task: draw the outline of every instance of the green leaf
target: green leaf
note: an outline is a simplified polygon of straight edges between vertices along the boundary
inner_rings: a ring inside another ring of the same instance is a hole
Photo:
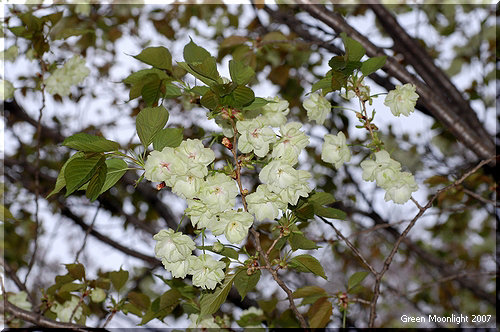
[[[301,272],[313,273],[314,274],[320,276],[326,280],[327,278],[322,267],[320,263],[317,259],[310,255],[300,255],[292,258],[289,263],[289,266]]]
[[[165,147],[170,147],[174,148],[179,146],[183,139],[183,128],[164,128],[158,132],[155,136],[153,140],[153,146],[154,150],[161,151]]]
[[[86,197],[90,199],[91,201],[95,201],[99,195],[104,184],[106,180],[107,168],[106,163],[102,163],[97,169],[93,176],[91,178],[88,184],[88,186],[86,190]]]
[[[69,283],[67,283],[61,286],[59,290],[60,293],[69,292],[67,293],[71,292],[84,289],[86,286],[83,284]]]
[[[290,235],[289,240],[288,240],[291,247],[293,251],[300,249],[308,250],[312,249],[316,249],[321,248],[315,244],[317,243],[305,237],[303,234],[292,232]]]
[[[156,68],[172,71],[172,57],[168,49],[164,47],[160,46],[161,47],[149,47],[145,49],[138,55],[133,57],[138,60],[150,65]]]
[[[347,216],[345,212],[341,210],[329,207],[325,207],[318,204],[314,204],[314,213],[319,216],[327,218],[343,220],[345,220]]]
[[[121,159],[115,158],[111,158],[106,160],[107,171],[106,178],[104,184],[101,189],[99,194],[102,194],[116,184],[119,179],[124,175],[127,170],[127,163]]]
[[[239,85],[245,85],[249,83],[255,75],[255,73],[253,69],[239,61],[231,60],[229,62],[229,68],[230,74],[232,81]]]
[[[210,53],[208,51],[201,47],[195,44],[191,39],[189,43],[185,46],[183,52],[184,60],[189,64],[197,63],[201,63],[206,59],[211,57]]]
[[[358,61],[365,55],[366,51],[362,45],[357,41],[347,36],[348,35],[344,32],[343,31],[340,35],[342,38],[345,47],[347,58],[350,61]]]
[[[314,211],[314,206],[311,204],[307,203],[305,204],[304,204],[295,210],[295,214],[298,218],[306,220],[314,218],[315,210]]]
[[[255,97],[255,95],[253,91],[249,88],[244,86],[239,86],[230,94],[234,96],[234,101],[237,103],[234,105],[230,105],[240,109],[241,107],[246,106],[250,104],[254,101]]]
[[[152,69],[146,69],[140,70],[131,74],[125,79],[122,81],[126,84],[132,85],[143,82],[147,79],[151,77],[155,78],[156,77],[161,80],[169,80],[169,76],[163,71],[155,68],[150,68]]]
[[[105,152],[116,151],[120,149],[120,145],[116,142],[109,140],[105,139],[104,137],[91,135],[84,133],[77,133],[67,138],[63,141],[62,145],[77,150],[87,152]]]
[[[323,205],[327,205],[335,202],[335,199],[332,194],[324,192],[315,192],[314,194],[309,197],[309,201],[312,201],[318,204]]]
[[[75,279],[83,280],[83,279],[85,276],[85,269],[83,265],[81,264],[66,264],[65,266],[67,270],[69,275]]]
[[[364,76],[367,76],[375,72],[384,66],[387,58],[387,56],[377,56],[379,57],[374,57],[369,59],[365,61],[361,64],[361,71]]]
[[[126,283],[128,279],[129,275],[129,272],[121,269],[119,271],[115,271],[109,272],[109,277],[115,289],[115,290],[120,291]]]
[[[166,91],[162,87],[165,82],[156,78],[145,82],[146,83],[142,84],[141,93],[143,99],[148,107],[156,106],[163,93],[162,91]]]
[[[151,301],[149,297],[143,293],[136,292],[132,291],[132,292],[128,293],[127,297],[130,303],[131,303],[143,311],[148,310],[151,304]]]
[[[170,289],[152,302],[151,306],[142,318],[140,325],[145,324],[155,318],[162,319],[166,316],[171,313],[180,302],[181,294],[177,289]]]
[[[248,276],[246,269],[241,269],[236,275],[234,280],[234,284],[239,294],[243,300],[248,292],[254,290],[259,280],[260,280],[261,272],[262,271],[258,270],[254,273]]]
[[[331,74],[331,89],[334,91],[339,90],[347,85],[347,79],[348,77],[343,73],[338,71],[334,71],[334,69]]]
[[[254,110],[258,110],[262,108],[264,106],[270,103],[275,103],[274,101],[270,101],[260,97],[256,97],[253,102],[249,105],[242,108],[242,110],[250,110],[248,111]]]
[[[213,293],[203,295],[200,301],[200,309],[201,307],[200,317],[203,317],[207,315],[211,315],[219,310],[220,306],[224,303],[228,295],[233,283],[233,281],[236,275],[232,274],[233,275],[227,275],[225,279],[223,284],[215,289]]]
[[[208,90],[203,96],[200,101],[202,106],[203,106],[208,109],[213,110],[217,109],[220,103],[219,97],[211,90]]]
[[[342,56],[335,56],[330,59],[329,64],[330,67],[335,70],[341,70],[345,68],[346,64],[345,58]]]
[[[167,83],[166,85],[165,83],[165,92],[163,96],[165,98],[174,98],[178,97],[182,95],[182,92],[179,87],[171,83]]]
[[[77,28],[65,27],[65,28],[54,30],[50,33],[51,39],[54,40],[66,39],[73,36],[80,36],[89,33],[94,33],[95,31],[91,29],[85,29]]]
[[[162,106],[157,107],[152,107],[144,108],[137,116],[136,121],[136,125],[137,133],[141,141],[146,149],[152,142],[156,134],[165,126],[167,122],[169,117],[169,112]]]
[[[300,288],[293,292],[293,298],[304,298],[314,296],[326,297],[329,295],[328,294],[325,289],[322,288],[318,286],[307,286]]]
[[[312,85],[311,90],[311,92],[314,92],[320,89],[326,90],[331,89],[332,83],[332,77],[331,75],[327,75],[327,76],[321,79]]]
[[[311,328],[324,328],[329,322],[333,312],[333,308],[332,304],[326,296],[317,300],[311,307],[308,312],[309,316],[309,322]]]
[[[84,156],[84,152],[77,152],[68,159],[63,165],[56,180],[56,183],[54,188],[49,194],[46,198],[47,199],[56,194],[66,186],[66,182],[64,172],[65,174],[65,169],[68,163],[72,160],[76,158],[80,158]]]
[[[227,247],[224,247],[223,249],[219,254],[223,256],[235,259],[237,259],[239,258],[239,254],[238,253],[235,249]]]
[[[360,272],[356,272],[349,277],[348,282],[348,291],[351,290],[361,283],[369,274],[369,272],[367,271],[358,271]]]
[[[202,96],[210,90],[210,88],[206,86],[196,86],[192,88],[189,91],[199,96]]]
[[[237,86],[236,84],[231,82],[232,83],[220,84],[215,84],[211,85],[210,89],[219,97],[223,97],[229,94],[234,91],[234,90]]]
[[[220,78],[220,76],[217,70],[216,60],[212,57],[209,57],[205,59],[200,63],[188,63],[189,67],[195,71],[197,73],[205,77],[213,80],[216,81]]]
[[[204,83],[210,86],[211,85],[217,83],[216,80],[212,79],[200,74],[191,68],[191,67],[188,63],[182,62],[177,62],[178,66],[185,70],[198,79]]]
[[[71,160],[67,165],[65,169],[64,174],[67,189],[65,197],[69,196],[73,192],[78,189],[84,184],[91,179],[95,172],[105,161],[105,157],[99,154],[100,155],[94,155],[88,158],[82,157]]]

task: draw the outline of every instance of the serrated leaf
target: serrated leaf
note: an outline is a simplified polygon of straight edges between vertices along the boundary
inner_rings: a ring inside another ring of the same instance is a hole
[[[76,150],[87,152],[105,152],[116,151],[120,149],[120,145],[116,142],[109,140],[105,139],[104,137],[91,135],[84,133],[77,133],[67,138],[63,141],[62,145]]]
[[[189,91],[194,93],[199,96],[203,96],[204,94],[210,90],[210,88],[206,86],[196,86],[192,88]]]
[[[183,139],[183,128],[164,128],[158,132],[155,136],[153,140],[153,146],[154,150],[161,151],[165,147],[174,147],[172,148],[178,147],[181,143]]]
[[[212,90],[208,90],[203,96],[200,101],[201,105],[207,108],[207,109],[214,110],[219,106],[220,101],[218,97]]]
[[[356,272],[349,277],[348,282],[348,291],[351,290],[360,284],[369,274],[369,272],[367,271],[358,271],[360,272]]]
[[[83,289],[87,286],[80,284],[70,282],[63,285],[59,288],[59,291],[60,293],[69,292],[67,293]]]
[[[141,94],[143,99],[148,107],[151,107],[158,104],[158,102],[163,93],[162,90],[162,85],[165,83],[161,80],[157,79],[153,79],[153,80],[148,81],[143,84],[141,90]]]
[[[288,240],[289,243],[293,251],[300,249],[308,250],[313,249],[317,249],[320,247],[315,244],[317,243],[305,237],[304,235],[292,232]]]
[[[347,59],[350,61],[358,61],[365,55],[366,51],[362,45],[357,41],[347,36],[348,35],[344,32],[343,31],[340,35],[344,43],[344,46],[346,51]]]
[[[84,156],[84,152],[78,152],[73,155],[63,164],[56,180],[56,183],[54,188],[49,194],[46,198],[47,199],[56,194],[66,186],[66,181],[64,175],[65,169],[68,163],[72,160],[76,158],[80,158]]]
[[[384,66],[387,58],[387,56],[377,56],[379,57],[374,57],[369,59],[365,61],[361,64],[361,71],[364,76],[367,76],[375,72]]]
[[[229,62],[229,68],[230,74],[232,81],[239,85],[245,85],[249,83],[255,75],[255,73],[253,69],[239,61],[231,60]]]
[[[232,83],[227,83],[225,84],[215,84],[211,85],[210,89],[218,96],[221,97],[223,97],[229,94],[234,91],[234,90],[237,86],[236,84]]]
[[[104,184],[101,189],[99,194],[102,194],[116,184],[120,178],[124,175],[127,170],[127,163],[121,159],[115,158],[111,158],[106,160],[107,171],[106,178]]]
[[[99,166],[105,162],[105,157],[99,154],[88,158],[82,157],[71,160],[67,165],[65,169],[64,175],[66,184],[66,193],[65,197],[69,196],[72,193],[79,188],[88,181],[89,181]]]
[[[288,264],[291,267],[301,272],[313,273],[314,274],[320,276],[326,280],[327,278],[322,267],[320,263],[317,259],[310,255],[299,255],[292,258]]]
[[[211,57],[210,53],[205,49],[201,47],[194,43],[191,38],[189,43],[184,47],[183,53],[184,59],[188,64],[197,63],[201,63],[207,58]]]
[[[217,70],[217,66],[215,58],[211,57],[209,57],[205,59],[200,63],[188,63],[189,67],[193,70],[200,75],[201,75],[212,80],[217,81],[220,77],[220,76]]]
[[[314,194],[309,197],[309,200],[321,205],[327,205],[335,202],[335,199],[332,194],[324,192],[315,192]]]
[[[314,204],[314,213],[319,216],[327,218],[343,220],[345,220],[347,216],[345,212],[341,210],[329,207],[325,207],[318,204]]]
[[[255,95],[253,91],[249,88],[244,86],[239,86],[230,94],[234,96],[234,101],[237,103],[234,105],[230,105],[239,108],[250,104],[254,101],[255,97]]]
[[[332,304],[326,296],[317,300],[311,307],[308,312],[310,327],[313,328],[324,328],[329,322],[333,312],[333,308]]]
[[[150,307],[144,315],[141,320],[140,325],[145,324],[155,318],[162,319],[166,316],[172,312],[179,303],[181,295],[177,289],[170,289],[152,302]]]
[[[156,68],[172,71],[172,57],[168,49],[164,47],[160,46],[161,47],[149,47],[145,49],[138,55],[133,57],[138,60],[150,65]]]
[[[256,286],[260,279],[261,274],[261,270],[257,270],[254,274],[248,275],[246,269],[241,269],[236,275],[234,280],[234,284],[242,300],[242,302],[247,293],[255,289]]]
[[[131,74],[125,79],[122,81],[126,84],[130,84],[131,85],[143,82],[151,78],[157,78],[161,80],[168,80],[169,76],[163,71],[159,69],[155,68],[150,68],[152,69],[146,69],[140,70]]]
[[[191,68],[189,64],[185,62],[177,62],[178,66],[185,70],[198,79],[204,83],[210,86],[211,85],[217,83],[216,81],[212,79],[200,74]]]
[[[221,43],[219,47],[222,49],[222,48],[226,48],[235,46],[240,45],[248,41],[248,38],[240,36],[232,36],[225,38]]]
[[[182,92],[179,87],[171,83],[167,83],[166,85],[165,83],[165,92],[163,96],[165,98],[174,98],[178,97],[182,95]]]
[[[327,75],[327,76],[321,79],[312,85],[311,90],[311,92],[314,92],[320,89],[327,90],[327,89],[331,89],[332,83],[332,77],[331,75]]]
[[[329,61],[329,65],[332,69],[336,70],[340,70],[345,68],[346,64],[345,58],[342,56],[333,56]]]
[[[293,292],[293,298],[303,298],[313,296],[317,296],[325,297],[329,296],[325,289],[322,288],[318,286],[306,286],[301,288],[300,288]]]
[[[120,291],[126,283],[128,279],[129,275],[129,272],[121,269],[119,271],[115,271],[109,272],[109,277],[113,286],[115,290]]]
[[[336,71],[332,71],[331,76],[331,89],[334,91],[339,90],[347,84],[347,77],[344,73]]]
[[[169,117],[169,112],[162,106],[157,107],[152,107],[144,108],[137,116],[136,121],[136,125],[137,133],[141,141],[146,149],[152,142],[156,134],[165,126],[167,122]]]
[[[106,180],[107,168],[106,163],[102,163],[97,169],[94,174],[91,178],[86,189],[86,197],[90,199],[91,201],[95,201],[101,192],[101,190]]]
[[[233,283],[234,279],[236,275],[232,274],[233,275],[227,275],[222,285],[216,288],[214,292],[210,294],[206,294],[201,298],[200,303],[201,312],[200,313],[200,317],[203,317],[207,315],[211,315],[219,310],[220,306],[224,303],[228,295]]]
[[[131,303],[143,311],[148,310],[151,304],[151,301],[149,297],[143,293],[136,292],[132,291],[132,292],[128,293],[127,297],[130,303]]]
[[[270,101],[260,97],[256,97],[253,102],[249,105],[242,108],[242,110],[250,110],[248,111],[254,110],[258,110],[262,108],[264,106],[270,103],[275,103],[274,101]]]
[[[307,203],[305,204],[304,204],[295,210],[295,214],[298,218],[305,219],[305,220],[313,218],[315,213],[314,206],[311,204]]]
[[[75,279],[83,280],[83,279],[85,276],[85,269],[83,265],[81,264],[65,264],[65,266],[67,270],[69,275]]]
[[[238,253],[235,249],[227,247],[224,247],[222,251],[219,254],[226,257],[236,259],[240,258]]]

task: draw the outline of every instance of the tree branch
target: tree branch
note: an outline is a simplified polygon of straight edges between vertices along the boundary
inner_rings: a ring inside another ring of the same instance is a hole
[[[483,141],[475,132],[471,130],[466,121],[460,116],[451,111],[447,105],[443,104],[441,98],[437,95],[419,79],[407,71],[397,60],[390,56],[387,56],[383,50],[375,45],[351,26],[338,14],[330,11],[325,6],[312,4],[309,0],[299,0],[300,6],[312,16],[318,19],[338,32],[346,32],[347,35],[361,43],[366,50],[368,56],[372,57],[386,55],[387,59],[384,69],[389,75],[394,77],[403,83],[411,83],[415,85],[418,93],[423,102],[436,118],[457,137],[460,141],[480,158],[487,159],[496,152],[487,141]]]

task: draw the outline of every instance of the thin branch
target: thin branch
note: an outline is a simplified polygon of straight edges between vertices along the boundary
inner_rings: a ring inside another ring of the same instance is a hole
[[[496,207],[499,207],[500,205],[498,202],[485,198],[478,194],[466,188],[462,188],[461,190],[468,195],[485,204],[490,204]]]
[[[86,245],[88,236],[93,228],[94,225],[97,218],[98,213],[100,208],[100,205],[98,205],[91,224],[86,231],[85,234],[82,244],[81,248],[78,251],[75,258],[75,262],[78,262],[79,256],[84,249]]]
[[[368,262],[359,251],[332,223],[325,219],[324,217],[318,216],[321,220],[333,228],[336,233],[346,244],[353,252],[362,262],[371,272],[371,273],[377,277],[378,273]]]
[[[374,289],[374,295],[371,302],[369,325],[370,328],[373,328],[376,317],[376,305],[380,292],[380,286],[382,278],[389,268],[395,255],[398,250],[401,243],[420,217],[429,209],[440,194],[452,188],[457,186],[465,180],[465,179],[478,170],[484,165],[489,163],[497,157],[493,156],[482,161],[472,169],[464,174],[463,176],[451,184],[437,191],[435,195],[431,198],[425,206],[420,208],[417,214],[398,238],[391,252],[387,257],[381,270],[376,276],[376,279]],[[417,206],[419,206],[417,202]]]
[[[33,324],[37,327],[56,328],[67,329],[71,330],[84,332],[91,331],[91,329],[84,326],[79,325],[70,323],[64,323],[49,319],[35,312],[27,311],[16,306],[5,300],[0,302],[0,312],[7,312],[20,319],[24,321],[29,322]]]

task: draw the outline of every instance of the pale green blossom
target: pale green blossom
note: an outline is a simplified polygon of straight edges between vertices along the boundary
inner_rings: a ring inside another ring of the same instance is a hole
[[[303,103],[303,107],[307,110],[307,114],[309,121],[316,121],[319,125],[323,124],[327,116],[331,111],[331,105],[329,101],[325,97],[318,93],[312,93]]]
[[[96,288],[91,291],[90,296],[91,300],[96,303],[101,302],[106,298],[106,294],[104,290],[100,288]]]
[[[188,327],[188,329],[195,329],[199,330],[206,329],[220,329],[220,327],[215,321],[214,317],[210,316],[211,315],[206,316],[198,322],[199,315],[197,314],[192,314],[188,316],[191,321],[191,323]]]
[[[164,259],[162,259],[162,263],[167,271],[171,272],[173,278],[185,278],[189,271],[191,258],[196,256],[192,255],[184,259],[179,261],[173,262],[169,262]]]
[[[213,257],[207,254],[203,254],[197,257],[191,257],[189,262],[190,266],[189,274],[193,275],[192,281],[194,286],[200,287],[204,289],[214,289],[218,283],[219,283],[224,279],[224,275],[223,268],[225,268],[225,263],[220,261],[216,261]]]
[[[217,219],[215,213],[219,211],[213,211],[202,201],[198,199],[187,199],[188,206],[185,212],[190,218],[193,227],[197,227],[198,229],[205,228],[212,228],[212,225],[217,222]]]
[[[62,304],[55,302],[53,306],[51,306],[50,310],[57,314],[57,318],[62,322],[69,322],[74,309],[78,306],[73,316],[73,320],[78,320],[81,316],[83,312],[82,306],[79,303],[79,298],[75,296],[72,296],[71,299],[66,301]]]
[[[243,211],[228,210],[219,214],[219,222],[211,230],[214,235],[220,235],[223,233],[228,241],[232,243],[239,244],[244,239],[245,239],[248,233],[248,230],[253,223],[254,219],[250,213]]]
[[[284,100],[277,96],[273,98],[265,98],[269,101],[274,101],[269,103],[262,107],[262,115],[264,118],[265,123],[273,127],[278,127],[284,125],[286,122],[286,117],[290,110],[288,101]]]
[[[79,56],[74,56],[61,67],[55,70],[52,75],[47,78],[45,82],[46,86],[46,91],[52,94],[58,94],[61,96],[66,96],[70,94],[70,90],[71,86],[76,85],[82,82],[88,75],[90,71],[85,65],[85,59]]]
[[[409,116],[414,110],[417,100],[419,96],[416,92],[416,87],[412,84],[409,83],[402,86],[396,86],[395,90],[391,90],[385,98],[384,105],[388,106],[393,114],[394,115],[399,117],[400,115]]]
[[[14,62],[18,56],[19,54],[19,48],[15,45],[10,46],[7,50],[0,52],[0,60]]]
[[[374,181],[378,179],[383,180],[383,177],[377,175],[381,172],[387,169],[397,172],[401,169],[400,163],[390,158],[389,152],[382,150],[375,153],[375,161],[370,159],[363,161],[360,165],[363,170],[362,178],[366,181]],[[380,186],[382,186],[381,183],[376,183]]]
[[[280,210],[286,210],[287,204],[281,200],[281,198],[278,194],[274,193],[269,190],[267,185],[262,184],[257,187],[255,192],[250,194],[246,196],[246,200],[249,212],[253,214],[258,221],[262,221],[266,219],[270,219],[271,220],[276,219],[279,215]]]
[[[153,236],[153,239],[157,241],[155,248],[155,255],[160,258],[165,259],[166,261],[171,263],[183,260],[190,256],[195,248],[195,243],[189,236],[185,235],[180,232],[176,232],[171,229],[166,230],[162,230]]]
[[[4,79],[0,80],[0,101],[6,100],[12,98],[14,93],[15,89],[11,82],[7,80],[2,80]]]
[[[185,172],[185,164],[181,158],[175,152],[174,148],[166,147],[161,151],[152,151],[149,155],[145,163],[145,171],[144,175],[146,179],[155,182],[165,182],[167,186],[173,186],[177,175]]]
[[[259,177],[260,181],[268,185],[268,188],[273,192],[279,195],[283,201],[295,205],[300,197],[307,197],[311,190],[308,185],[307,181],[311,176],[309,172],[295,169],[291,166],[279,160],[273,160],[261,170]]]
[[[342,166],[344,162],[348,162],[351,158],[351,154],[349,149],[346,143],[346,138],[343,132],[340,132],[336,135],[326,134],[324,138],[324,143],[322,149],[321,159],[326,162],[334,164],[335,168],[338,169]]]
[[[89,16],[91,9],[91,7],[89,3],[80,3],[75,6],[75,13],[79,14],[83,16]]]
[[[412,193],[418,190],[418,187],[412,174],[408,172],[399,172],[385,188],[386,192],[384,199],[387,201],[391,200],[398,204],[403,204],[409,200]]]
[[[22,309],[29,311],[32,309],[32,304],[28,301],[27,297],[27,293],[25,291],[21,291],[21,292],[14,294],[8,295],[7,298],[9,302],[13,304]]]
[[[300,197],[307,197],[311,189],[308,184],[308,180],[311,178],[311,174],[307,171],[303,170],[297,170],[296,177],[297,175],[296,181],[291,185],[286,187],[279,192],[280,198],[281,196],[282,201],[289,203],[293,205],[296,205]]]
[[[179,157],[183,159],[186,169],[185,173],[188,174],[193,175],[200,178],[206,176],[208,173],[207,167],[210,163],[214,161],[215,157],[214,152],[210,149],[204,147],[201,140],[195,139],[186,139],[175,149],[178,153]]]
[[[304,132],[300,131],[302,124],[298,122],[290,122],[280,127],[280,139],[274,144],[272,154],[272,159],[279,159],[286,163],[291,165],[295,165],[298,161],[298,157],[303,149],[309,144],[309,138]]]
[[[198,197],[206,204],[208,208],[214,212],[220,212],[231,208],[235,205],[236,197],[239,193],[237,185],[235,181],[227,175],[220,173],[216,173],[216,174],[209,176],[201,186]]]
[[[261,117],[249,120],[237,121],[236,126],[238,131],[241,135],[238,141],[238,149],[243,153],[248,153],[253,151],[259,157],[264,157],[269,151],[269,145],[276,140],[276,136],[274,132],[265,122]]]

